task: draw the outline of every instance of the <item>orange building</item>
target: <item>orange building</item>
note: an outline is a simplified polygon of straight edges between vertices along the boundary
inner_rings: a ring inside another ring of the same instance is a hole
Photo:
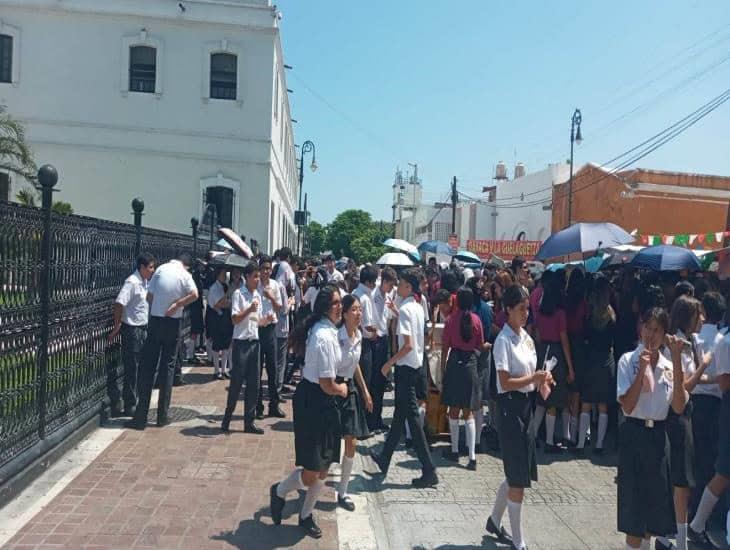
[[[613,173],[594,164],[586,164],[573,176],[573,198],[571,222],[612,222],[630,232],[637,230],[640,235],[663,235],[713,233],[724,231],[728,225],[728,215],[730,200],[730,177],[637,169]],[[552,232],[558,231],[568,226],[568,182],[553,187],[552,216]]]

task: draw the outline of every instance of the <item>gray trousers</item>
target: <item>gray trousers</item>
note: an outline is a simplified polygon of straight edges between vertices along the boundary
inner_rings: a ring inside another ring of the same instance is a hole
[[[282,391],[287,364],[288,350],[288,337],[283,337],[277,336],[277,358],[276,381],[278,394]]]
[[[244,423],[247,425],[253,422],[255,414],[256,405],[259,393],[260,371],[260,346],[258,340],[240,340],[234,339],[232,345],[232,361],[231,378],[228,393],[227,404],[224,417],[224,423],[229,423],[235,410],[242,387],[245,381],[244,412]]]

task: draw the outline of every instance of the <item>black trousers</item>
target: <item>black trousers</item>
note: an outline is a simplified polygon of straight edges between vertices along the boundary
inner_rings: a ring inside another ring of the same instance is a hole
[[[234,412],[244,380],[246,384],[244,399],[244,423],[247,425],[253,422],[255,414],[256,402],[259,395],[260,371],[260,346],[257,340],[234,340],[232,346],[232,363],[231,378],[228,393],[227,404],[224,416],[224,422],[229,423]]]
[[[695,488],[692,495],[690,506],[691,511],[695,511],[705,487],[715,473],[715,463],[718,455],[720,407],[722,402],[720,398],[707,395],[692,395],[693,415],[692,426],[695,453],[694,460]],[[713,517],[721,515],[713,512]],[[722,507],[716,506],[714,510],[718,510]]]
[[[137,383],[139,370],[141,365],[143,348],[147,335],[147,325],[139,326],[134,326],[123,324],[121,328],[121,334],[122,346],[121,351],[124,370],[122,390],[122,395],[125,409],[129,409],[137,406]]]
[[[368,426],[371,431],[384,426],[382,415],[383,403],[386,383],[387,379],[383,375],[381,370],[388,358],[388,336],[381,336],[375,340],[373,348],[373,367],[368,386],[373,402],[373,411],[367,415],[368,422]]]
[[[259,331],[261,376],[265,367],[267,375],[267,382],[269,402],[270,407],[278,405],[280,401],[277,379],[278,381],[277,371],[278,367],[277,362],[277,348],[276,327],[274,323],[265,327],[260,327]],[[257,408],[260,412],[264,410],[263,399],[263,385],[259,379],[258,401]]]
[[[386,462],[389,463],[396,446],[399,442],[404,431],[404,421],[408,421],[414,447],[421,463],[424,474],[435,470],[429,449],[426,440],[423,428],[420,424],[419,419],[415,387],[418,370],[407,366],[395,366],[395,410],[390,430],[386,439],[382,455]]]
[[[180,319],[150,316],[146,341],[142,350],[142,359],[139,372],[139,399],[134,419],[137,424],[144,426],[147,420],[154,381],[156,372],[160,389],[158,401],[157,422],[162,423],[167,421],[171,398],[173,379],[176,366],[180,335]]]

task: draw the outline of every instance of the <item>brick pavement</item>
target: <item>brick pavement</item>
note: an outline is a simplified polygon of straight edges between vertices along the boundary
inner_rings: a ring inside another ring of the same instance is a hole
[[[173,424],[161,429],[151,425],[143,432],[126,430],[7,543],[6,548],[252,548],[338,548],[334,491],[325,491],[315,513],[324,536],[318,541],[304,537],[297,525],[297,512],[301,504],[289,501],[282,526],[272,525],[269,510],[268,487],[292,469],[294,456],[290,401],[283,405],[288,419],[267,419],[258,423],[267,431],[264,436],[244,434],[241,406],[237,411],[230,436],[222,434],[219,429],[226,398],[227,381],[213,381],[210,368],[195,368],[186,377],[187,385],[173,389]],[[120,429],[121,421],[114,421],[107,429]]]

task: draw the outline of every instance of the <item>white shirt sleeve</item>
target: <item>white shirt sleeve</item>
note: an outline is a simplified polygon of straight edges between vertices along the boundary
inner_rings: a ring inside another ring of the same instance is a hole
[[[397,327],[397,334],[404,336],[414,336],[413,323],[412,315],[408,307],[402,307],[399,312]]]
[[[160,271],[155,271],[149,283],[148,288],[148,293],[152,294],[153,295],[157,293],[157,287],[159,280],[160,274],[159,276]]]
[[[621,398],[626,394],[633,383],[635,378],[631,362],[633,356],[633,352],[626,352],[619,360],[617,368],[617,398]]]
[[[338,350],[335,350],[333,344],[328,340],[323,338],[319,338],[316,344],[316,352],[318,356],[318,378],[336,378],[336,373],[337,362],[336,359]],[[337,346],[339,346],[339,342],[337,342]]]
[[[717,375],[730,375],[730,339],[729,341],[730,336],[726,336],[718,343],[714,352],[714,359]]]
[[[371,327],[376,325],[374,316],[372,300],[368,297],[363,297],[362,302],[362,316],[361,325],[364,327]]]
[[[241,313],[248,307],[245,303],[245,299],[241,291],[237,289],[234,293],[231,299],[231,311],[232,315],[237,315]],[[210,299],[210,293],[209,296]]]
[[[125,306],[128,304],[133,294],[134,286],[132,282],[128,279],[127,279],[120,290],[115,301],[118,304]]]
[[[183,288],[184,296],[192,292],[197,290],[194,280],[191,274],[187,271],[183,271]]]
[[[493,352],[493,358],[496,370],[501,371],[510,372],[510,359],[509,342],[507,338],[502,337],[498,337],[495,341]]]
[[[216,304],[223,298],[223,293],[222,286],[216,281],[209,289],[208,294],[208,298],[207,303],[211,308],[215,308]]]

